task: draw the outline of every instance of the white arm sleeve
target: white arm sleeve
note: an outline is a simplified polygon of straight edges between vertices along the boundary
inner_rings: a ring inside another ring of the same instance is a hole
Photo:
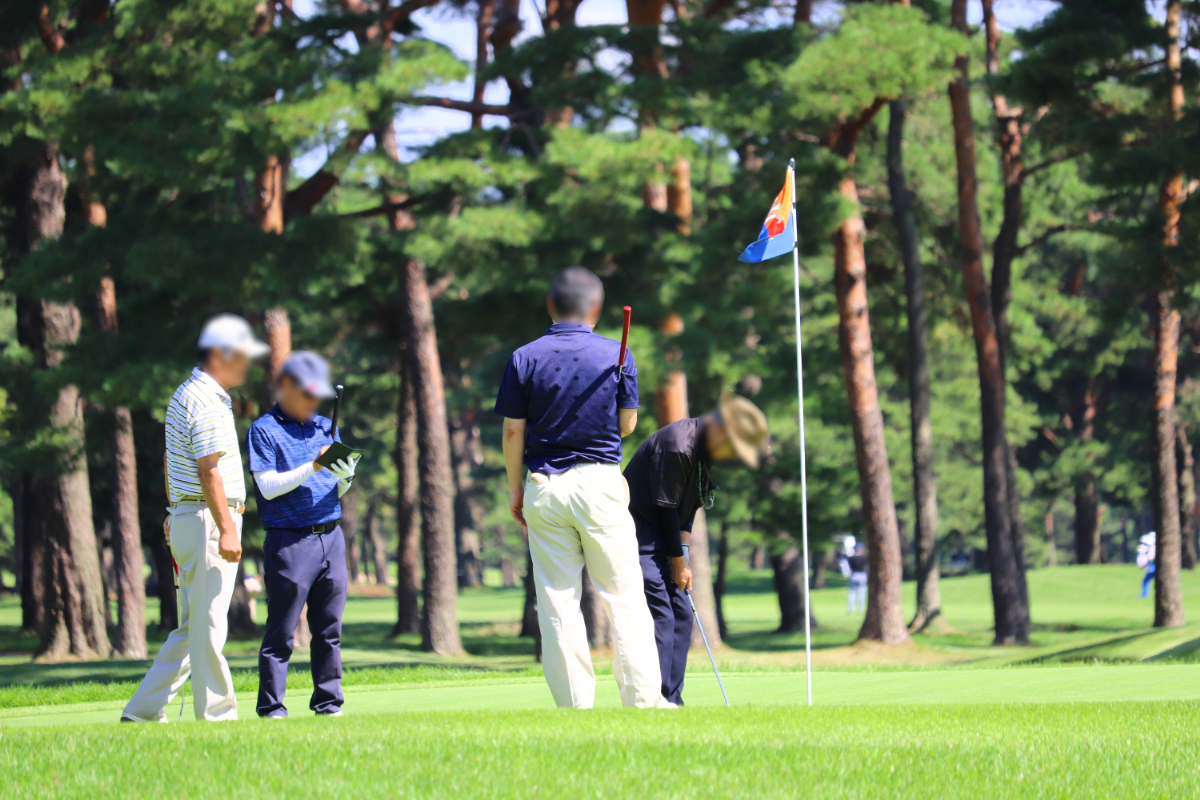
[[[315,473],[313,464],[309,462],[295,469],[282,473],[271,470],[254,473],[254,478],[259,489],[265,499],[274,499],[297,488]]]

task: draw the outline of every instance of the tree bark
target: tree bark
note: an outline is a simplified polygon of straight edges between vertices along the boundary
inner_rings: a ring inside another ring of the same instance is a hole
[[[1094,475],[1090,468],[1075,478],[1075,544],[1077,564],[1101,564],[1101,549],[1098,502]],[[1097,408],[1097,400],[1094,377],[1087,377],[1072,410],[1072,427],[1076,430],[1080,442],[1086,445],[1094,439],[1094,424]]]
[[[291,350],[292,340],[289,313],[285,307],[272,307],[265,312],[263,321],[267,342],[271,349],[267,366],[267,374],[266,378],[269,402],[275,403],[275,384],[283,364]]]
[[[726,589],[729,544],[728,539],[728,521],[722,521],[721,532],[718,547],[718,559],[717,576],[713,583],[714,605],[719,634],[723,640],[727,638],[728,632],[723,609],[723,601]]]
[[[459,589],[482,586],[482,562],[480,556],[480,545],[472,499],[475,489],[472,473],[483,461],[480,429],[476,420],[476,409],[468,408],[453,423],[450,434],[455,482],[454,516],[458,582]]]
[[[887,161],[891,203],[905,271],[908,335],[911,451],[914,489],[914,549],[917,591],[917,608],[909,627],[909,631],[921,631],[941,616],[940,575],[937,548],[937,505],[931,422],[931,392],[928,359],[928,324],[924,271],[919,252],[919,237],[912,197],[907,184],[903,160],[903,129],[906,111],[902,100],[890,103]]]
[[[892,644],[906,641],[910,638],[903,617],[901,594],[902,569],[899,534],[874,368],[866,287],[866,265],[864,247],[865,226],[859,211],[858,193],[853,176],[848,170],[841,180],[840,193],[853,210],[842,222],[834,235],[835,261],[835,284],[839,317],[839,341],[854,438],[864,522],[871,562],[866,616],[858,637]],[[847,170],[853,166],[853,152],[851,148],[847,154]]]
[[[521,624],[520,637],[528,637],[534,639],[535,659],[540,662],[542,651],[541,636],[536,594],[536,587],[532,557],[526,539],[526,568],[523,581],[525,593]]]
[[[111,442],[113,462],[113,528],[112,544],[118,620],[113,645],[114,654],[130,658],[145,659],[147,655],[145,632],[145,593],[143,571],[145,556],[142,548],[137,481],[136,455],[130,409],[119,405],[112,411],[114,425]],[[98,296],[98,320],[101,331],[114,335],[119,331],[115,285],[110,277],[101,280]],[[98,224],[103,215],[91,210],[89,217],[93,224]]]
[[[230,637],[234,638],[249,639],[254,637],[260,632],[254,618],[254,610],[251,596],[245,585],[244,559],[238,563],[233,593],[227,617]],[[302,613],[302,624],[297,626],[296,641],[306,643],[311,641],[311,634],[308,629],[307,621]]]
[[[1001,169],[1004,188],[1002,224],[993,245],[993,265],[991,291],[999,351],[1000,373],[1007,387],[1007,356],[1010,338],[1007,313],[1011,298],[1012,263],[1017,254],[1019,233],[1023,218],[1023,152],[1022,109],[1009,107],[1005,94],[993,90],[991,97],[997,129],[997,143],[1001,156]],[[1025,574],[1025,537],[1020,507],[1020,495],[1015,448],[1008,442],[1006,433],[1005,445],[1008,450],[1005,472],[1006,491],[1009,510],[1010,533],[1015,560],[1020,567],[1017,576],[1020,596],[1028,607],[1028,595]],[[993,80],[999,75],[999,46],[1001,32],[993,7],[994,0],[982,0],[986,38],[985,69]]]
[[[484,102],[486,83],[482,76],[488,64],[488,43],[492,28],[492,24],[495,8],[495,0],[480,0],[478,5],[476,51],[476,64],[475,69],[473,99],[475,103],[480,104]],[[483,126],[483,114],[479,113],[472,114],[471,129],[480,130]]]
[[[363,550],[361,544],[362,538],[360,529],[359,508],[356,495],[349,495],[342,498],[341,505],[342,513],[340,525],[346,544],[346,555],[348,578],[351,583],[363,583],[366,579],[366,573]]]
[[[599,649],[610,647],[612,643],[612,638],[603,604],[594,585],[585,567],[582,573],[582,588],[580,602],[581,611],[584,617],[589,645],[590,649]]]
[[[1182,172],[1176,172],[1168,177],[1160,190],[1159,211],[1163,221],[1164,273],[1163,287],[1153,295],[1155,385],[1153,394],[1154,422],[1153,440],[1155,457],[1152,466],[1152,493],[1157,540],[1155,584],[1155,627],[1173,627],[1185,624],[1182,589],[1180,581],[1181,547],[1180,515],[1175,453],[1175,404],[1180,316],[1174,305],[1178,270],[1171,261],[1171,252],[1178,246],[1180,214],[1183,190]],[[1179,41],[1182,0],[1168,0],[1166,19],[1168,40],[1166,66],[1172,76],[1169,103],[1170,119],[1174,122],[1182,117],[1184,101],[1181,73],[1182,60]]]
[[[1195,480],[1195,465],[1192,448],[1184,423],[1177,426],[1177,459],[1179,470],[1179,490],[1181,521],[1181,566],[1185,569],[1194,570],[1197,560],[1197,498]]]
[[[406,259],[402,267],[403,298],[400,317],[405,340],[411,345],[405,352],[409,356],[417,417],[418,461],[424,571],[422,630],[422,649],[444,655],[462,654],[456,607],[457,590],[451,459],[442,377],[431,298],[425,278],[425,265],[414,259]]]
[[[420,570],[420,534],[417,510],[418,475],[417,452],[417,417],[406,342],[402,347],[400,362],[401,382],[399,390],[397,436],[394,460],[397,471],[397,488],[396,515],[398,534],[397,554],[398,578],[396,589],[399,614],[392,634],[421,633],[419,598],[421,589]]]
[[[82,399],[74,384],[60,385],[46,415],[47,426],[54,431],[61,448],[51,474],[29,477],[30,494],[23,510],[26,532],[42,540],[36,544],[27,539],[41,564],[32,563],[31,579],[44,582],[39,631],[38,660],[53,662],[70,655],[81,658],[109,655],[111,648],[105,624],[107,616],[86,464]],[[17,169],[12,184],[17,252],[29,255],[45,241],[60,237],[65,219],[64,199],[67,181],[60,168],[57,149],[40,143],[26,143],[30,150],[26,162]],[[17,297],[17,329],[19,342],[33,352],[38,370],[53,371],[62,364],[65,348],[75,344],[80,332],[80,316],[75,306],[25,297]]]
[[[382,586],[388,586],[390,582],[388,554],[387,545],[383,533],[374,499],[371,499],[368,504],[366,527],[367,538],[372,542],[373,568],[376,584]]]
[[[969,61],[965,54],[955,60],[960,75],[949,86],[958,174],[958,207],[961,266],[976,348],[981,396],[985,523],[995,623],[995,644],[1025,643],[1028,639],[1029,614],[1027,598],[1024,593],[1023,569],[1014,547],[1008,488],[1009,453],[1005,417],[1005,383],[996,326],[982,260],[983,240],[978,208],[974,124],[970,110]],[[953,25],[964,34],[968,32],[965,0],[953,0],[951,11]]]
[[[693,576],[692,594],[700,621],[703,625],[711,647],[717,648],[722,645],[721,626],[718,613],[712,575],[706,514],[703,508],[697,510],[690,539],[689,563]],[[693,647],[703,647],[699,626],[694,626],[691,643]]]
[[[781,621],[777,633],[792,633],[804,630],[804,582],[808,577],[808,570],[798,548],[789,546],[782,552],[770,555],[770,562],[773,573],[773,579],[781,614]],[[812,617],[812,627],[816,627],[816,619]]]

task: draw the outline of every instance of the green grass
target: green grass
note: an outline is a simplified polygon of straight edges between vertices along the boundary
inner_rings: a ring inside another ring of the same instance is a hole
[[[996,798],[1165,797],[1195,796],[1200,703],[1063,705],[694,709],[676,712],[463,711],[230,725],[139,726],[4,730],[0,755],[7,797],[211,797],[237,795],[259,798],[338,797],[611,797],[615,798],[792,797]]]
[[[43,665],[28,660],[34,641],[19,634],[15,599],[0,600],[0,769],[7,771],[3,797],[216,796],[235,792],[257,798],[336,793],[343,796],[492,797],[794,797],[1127,797],[1195,795],[1200,703],[1200,624],[1165,631],[1150,628],[1151,603],[1137,598],[1141,572],[1124,566],[1062,568],[1028,573],[1034,622],[1028,647],[991,647],[989,588],[986,575],[943,580],[946,627],[899,648],[852,646],[862,617],[846,616],[840,577],[812,596],[816,617],[814,691],[817,708],[806,709],[801,635],[776,633],[779,615],[768,572],[734,574],[725,607],[731,635],[718,655],[734,708],[726,710],[704,654],[692,654],[683,711],[631,713],[620,709],[608,654],[597,654],[597,710],[587,714],[555,711],[528,640],[517,637],[521,590],[487,588],[464,592],[458,603],[466,656],[447,659],[420,652],[417,636],[390,637],[395,603],[389,598],[352,597],[343,635],[347,717],[315,721],[305,709],[311,684],[306,653],[296,653],[289,681],[290,721],[271,724],[254,719],[256,640],[232,641],[228,649],[244,723],[228,725],[114,726],[120,709],[148,665],[135,660]],[[1200,575],[1184,573],[1185,597],[1200,597]],[[164,636],[152,626],[152,650]],[[905,585],[906,604],[911,610],[913,586]]]

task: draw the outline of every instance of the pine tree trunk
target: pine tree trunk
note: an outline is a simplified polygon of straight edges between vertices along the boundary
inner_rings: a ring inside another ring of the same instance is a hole
[[[421,632],[419,598],[421,590],[420,567],[420,533],[417,506],[418,483],[417,444],[417,417],[406,342],[400,358],[401,384],[399,390],[397,438],[394,457],[397,473],[396,517],[398,533],[397,554],[398,576],[396,591],[398,607],[397,622],[393,629],[393,635],[416,633]]]
[[[160,632],[167,633],[177,628],[179,623],[178,610],[178,601],[172,556],[163,536],[152,537],[151,554],[154,564],[154,571],[157,578],[160,613],[158,628]]]
[[[283,364],[291,351],[292,343],[290,320],[287,309],[280,307],[275,307],[267,310],[264,314],[264,326],[267,342],[271,349],[266,372],[266,377],[269,402],[274,403],[275,399],[275,384]]]
[[[250,594],[245,585],[244,558],[238,565],[232,599],[227,617],[229,628],[229,634],[231,638],[249,639],[257,635],[259,631],[254,618],[254,611]],[[311,635],[307,631],[307,621],[304,619],[304,632],[311,641]],[[297,636],[302,636],[298,627]]]
[[[1001,155],[1001,170],[1004,187],[1003,214],[1000,230],[993,244],[992,303],[999,349],[1000,373],[1007,385],[1007,353],[1010,339],[1007,312],[1011,297],[1012,263],[1017,253],[1019,233],[1023,219],[1023,153],[1022,110],[1009,107],[1005,94],[993,90],[991,97],[997,129],[997,142]],[[1025,538],[1021,511],[1015,447],[1008,443],[1006,434],[1006,446],[1009,451],[1005,471],[1006,491],[1009,509],[1010,533],[1015,560],[1020,567],[1017,574],[1020,596],[1024,605],[1028,608],[1028,593],[1025,578]],[[1001,31],[993,9],[993,0],[983,0],[984,25],[986,33],[986,49],[985,68],[993,80],[999,75],[999,46]]]
[[[368,506],[366,526],[366,533],[372,544],[373,567],[376,584],[382,586],[390,585],[389,565],[387,544],[384,537],[374,499],[372,499]]]
[[[460,655],[462,651],[456,610],[457,588],[453,504],[453,479],[443,385],[431,299],[425,277],[425,265],[414,259],[407,259],[402,268],[403,299],[400,316],[405,340],[411,345],[406,352],[410,359],[418,427],[418,463],[424,571],[422,630],[422,649],[444,655]]]
[[[808,578],[807,567],[798,548],[789,547],[782,552],[770,555],[770,564],[773,571],[773,580],[781,614],[781,621],[777,633],[793,633],[804,630],[804,581]],[[811,621],[812,627],[816,627],[816,619],[812,616]]]
[[[1175,455],[1175,409],[1180,315],[1175,306],[1176,267],[1170,262],[1172,252],[1179,244],[1180,207],[1183,193],[1182,173],[1174,173],[1162,186],[1159,201],[1159,211],[1164,222],[1163,245],[1166,252],[1165,287],[1154,294],[1153,301],[1155,383],[1154,388],[1154,461],[1152,465],[1152,493],[1157,540],[1155,584],[1155,627],[1173,627],[1185,624],[1182,589],[1180,581],[1181,551],[1180,513]],[[1183,116],[1184,98],[1181,76],[1180,21],[1182,13],[1182,0],[1167,0],[1166,26],[1168,39],[1166,65],[1171,74],[1169,102],[1170,119],[1175,122]]]
[[[721,532],[718,547],[718,559],[717,576],[713,583],[714,605],[719,633],[722,640],[727,639],[728,633],[723,607],[723,601],[726,589],[729,544],[728,539],[728,521],[722,521]]]
[[[881,410],[878,402],[868,310],[864,245],[865,227],[860,214],[857,189],[852,175],[847,172],[839,185],[842,197],[853,210],[840,225],[834,236],[835,256],[835,284],[839,317],[839,340],[854,438],[864,522],[871,565],[868,581],[868,598],[866,616],[858,637],[891,644],[907,641],[909,637],[903,618],[901,598],[902,567],[898,526],[896,518]],[[851,167],[853,154],[850,150],[847,167]]]
[[[17,482],[18,491],[14,496],[14,525],[20,572],[19,580],[22,612],[22,633],[36,634],[43,628],[44,620],[46,583],[44,577],[45,537],[42,529],[43,515],[39,508],[39,479],[31,473],[22,473]]]
[[[114,512],[113,549],[117,596],[118,622],[113,652],[128,658],[143,659],[147,657],[145,610],[145,592],[143,572],[145,556],[142,546],[136,473],[136,462],[130,410],[125,407],[114,408],[115,426],[112,437],[114,468]]]
[[[910,631],[921,631],[941,616],[940,573],[937,549],[937,502],[934,472],[931,418],[931,393],[928,360],[928,327],[924,271],[920,258],[918,232],[912,198],[907,185],[903,161],[903,129],[906,111],[903,101],[893,101],[890,105],[888,144],[888,175],[892,208],[904,266],[907,305],[911,443],[914,492],[914,546],[917,592],[917,608],[909,627]]]
[[[347,498],[343,496],[341,505],[342,513],[340,524],[346,544],[346,558],[348,578],[351,583],[360,583],[365,582],[361,537],[359,533],[358,506],[353,497]]]
[[[580,602],[581,611],[584,617],[589,645],[590,649],[601,649],[611,646],[611,637],[608,624],[608,620],[602,602],[594,585],[589,576],[585,567],[582,573],[582,588]]]
[[[1005,417],[1005,382],[996,325],[982,260],[983,241],[978,208],[974,124],[971,114],[968,57],[964,54],[955,60],[960,76],[949,87],[958,174],[958,208],[962,272],[975,341],[981,394],[985,522],[995,624],[995,644],[1025,643],[1028,639],[1029,611],[1024,591],[1023,569],[1014,547],[1008,488],[1009,453]],[[952,23],[961,32],[967,33],[966,0],[952,0]]]
[[[522,615],[521,629],[518,636],[533,638],[535,659],[540,662],[542,653],[542,647],[540,626],[538,615],[535,578],[531,553],[526,540],[526,568],[523,581],[525,592]]]
[[[113,409],[114,425],[111,442],[113,461],[113,528],[112,545],[118,620],[113,647],[114,654],[130,658],[145,659],[147,655],[145,632],[145,596],[143,570],[145,559],[141,541],[136,459],[131,414],[127,407],[119,406]],[[101,278],[98,296],[98,327],[106,333],[116,335],[119,330],[115,286],[110,277]],[[96,203],[90,203],[89,219],[96,225],[104,218],[103,207]]]
[[[56,475],[30,479],[34,503],[24,505],[26,535],[33,533],[41,542],[26,541],[34,555],[41,551],[40,565],[32,563],[31,578],[44,582],[38,659],[52,663],[70,655],[82,658],[108,655],[111,649],[106,628],[106,605],[93,520],[85,451],[82,399],[75,385],[60,385],[45,417],[61,448],[61,460]],[[64,199],[67,181],[60,168],[57,150],[47,145],[28,143],[31,153],[12,179],[17,251],[25,255],[34,251],[42,241],[60,237],[65,219]],[[80,332],[80,312],[72,305],[21,297],[17,299],[18,341],[34,353],[38,369],[51,372],[61,365],[65,348],[75,344]]]
[[[1047,511],[1044,520],[1044,524],[1047,547],[1047,567],[1053,567],[1057,566],[1057,549],[1054,531],[1054,519],[1052,511]]]
[[[713,582],[706,514],[703,508],[697,510],[690,539],[689,563],[693,576],[692,594],[700,621],[703,625],[710,647],[717,648],[723,644]],[[703,643],[698,625],[693,627],[692,647],[702,647]]]
[[[1076,564],[1101,564],[1100,552],[1101,554],[1098,518],[1098,507],[1094,474],[1086,473],[1077,478],[1075,485],[1075,538]]]
[[[1179,492],[1181,515],[1181,567],[1191,570],[1195,568],[1197,560],[1196,538],[1197,532],[1197,500],[1195,480],[1195,466],[1192,448],[1184,424],[1178,424],[1177,429],[1177,458],[1179,470]]]
[[[482,563],[480,559],[480,546],[472,500],[475,489],[472,473],[483,462],[479,427],[476,421],[476,410],[468,407],[452,425],[450,435],[455,483],[454,515],[458,582],[459,588],[470,588],[482,585]]]

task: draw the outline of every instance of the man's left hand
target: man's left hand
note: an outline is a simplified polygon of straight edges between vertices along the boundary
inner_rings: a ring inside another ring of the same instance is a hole
[[[339,481],[348,485],[354,480],[357,459],[351,458],[345,458],[330,464],[328,468],[329,472],[336,477]]]
[[[691,590],[692,586],[692,572],[689,567],[685,558],[681,556],[671,558],[671,566],[672,580],[680,590]]]

